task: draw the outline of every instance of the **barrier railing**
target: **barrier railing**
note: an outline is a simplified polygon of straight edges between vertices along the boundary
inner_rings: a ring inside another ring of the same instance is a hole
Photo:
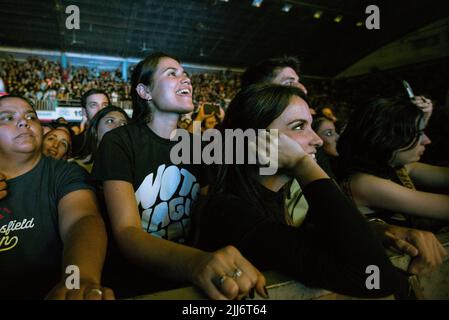
[[[57,107],[65,108],[63,107],[72,108],[81,108],[81,101],[78,99],[71,99],[69,100],[41,100],[33,101],[35,106],[36,110],[43,111],[55,111]],[[132,101],[128,100],[124,100],[122,101],[112,102],[112,104],[123,109],[132,109]]]
[[[345,300],[353,298],[337,294],[323,289],[313,288],[309,288],[294,280],[276,272],[264,272],[267,282],[267,289],[271,300],[310,300],[314,299],[325,300]],[[448,255],[443,263],[437,270],[430,274],[422,276],[410,276],[409,281],[411,288],[417,299],[449,299],[449,255]],[[172,290],[159,292],[141,296],[134,297],[133,299],[140,300],[203,300],[207,298],[200,290],[194,287],[187,287]],[[391,261],[395,266],[406,271],[411,260],[410,256],[387,251]],[[449,254],[449,232],[437,235],[437,236]],[[254,299],[259,300],[264,299],[256,294]],[[392,296],[385,299],[395,299]]]

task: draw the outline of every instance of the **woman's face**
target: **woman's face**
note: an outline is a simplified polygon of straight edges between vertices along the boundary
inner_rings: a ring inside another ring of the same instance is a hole
[[[99,144],[103,137],[105,133],[106,133],[120,126],[126,125],[127,124],[127,120],[124,115],[120,112],[116,111],[111,111],[99,120],[98,126],[97,130],[98,140],[97,144]]]
[[[4,154],[15,154],[32,153],[40,150],[42,139],[42,128],[34,110],[27,102],[19,98],[12,97],[3,99],[0,104],[0,156]]]
[[[59,160],[60,159],[66,158],[68,152],[70,148],[70,135],[64,130],[59,129],[55,129],[46,134],[43,140],[42,151],[44,155],[52,157]]]
[[[182,67],[177,61],[171,58],[165,57],[160,59],[156,69],[153,75],[153,83],[150,89],[151,98],[159,111],[164,112],[177,113],[181,114],[188,113],[194,110],[194,106],[192,100],[192,88],[191,81]]]
[[[401,166],[415,162],[418,162],[425,150],[425,146],[431,143],[430,139],[424,134],[425,124],[422,120],[420,124],[420,129],[418,133],[419,137],[418,141],[415,147],[406,151],[407,147],[396,151],[393,155],[392,159],[390,163],[392,167],[396,167]]]
[[[322,145],[323,141],[321,139],[313,130],[311,126],[312,121],[312,117],[307,104],[304,100],[297,96],[293,96],[290,100],[289,104],[278,118],[275,119],[266,129],[278,129],[279,133],[283,133],[298,143],[303,149],[307,153],[314,157],[318,147]]]
[[[336,130],[335,126],[333,122],[329,120],[323,120],[319,126],[318,130],[317,128],[317,133],[319,137],[323,140],[323,148],[326,154],[336,157],[338,156],[337,146],[337,142],[339,138],[339,134],[336,131]]]

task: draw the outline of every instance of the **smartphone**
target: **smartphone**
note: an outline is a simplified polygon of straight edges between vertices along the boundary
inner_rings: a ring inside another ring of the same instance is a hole
[[[410,99],[414,98],[414,94],[412,89],[408,82],[404,80],[402,82],[404,87],[407,92],[407,94]]]
[[[205,103],[203,107],[204,107],[204,114],[210,114],[214,113],[218,115],[219,113],[219,107],[217,105],[209,103]]]

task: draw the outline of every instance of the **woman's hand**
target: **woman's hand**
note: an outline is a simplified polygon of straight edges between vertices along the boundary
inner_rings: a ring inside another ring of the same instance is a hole
[[[199,107],[197,115],[194,120],[197,121],[202,121],[209,116],[211,115],[205,114],[204,106],[203,104]]]
[[[278,150],[278,158],[279,168],[290,169],[294,168],[308,155],[303,149],[300,144],[295,141],[286,135],[282,133],[279,135]]]
[[[424,119],[426,126],[432,114],[433,109],[433,105],[431,100],[426,98],[423,96],[415,96],[415,97],[411,99],[412,103],[416,105],[418,107],[424,112]]]
[[[269,298],[265,286],[265,278],[249,261],[245,259],[235,247],[231,246],[226,247],[211,253],[207,252],[201,252],[195,255],[189,262],[189,266],[191,277],[191,281],[205,292],[210,298],[219,300],[230,299],[240,299],[249,295],[252,297],[255,289],[258,294],[265,298]]]
[[[433,233],[425,231],[386,224],[373,223],[373,225],[385,244],[403,253],[410,255],[412,259],[408,269],[409,272],[418,275],[428,273],[436,269],[442,262],[447,253],[445,249]]]
[[[66,280],[64,279],[55,286],[50,292],[45,299],[50,300],[114,300],[115,298],[113,291],[107,287],[103,287],[99,284],[86,280],[80,280],[80,289],[68,289],[66,284]]]
[[[259,131],[257,139],[257,146],[254,142],[249,142],[249,151],[253,156],[257,154],[258,163],[262,165],[271,165],[276,164],[279,169],[293,169],[307,154],[299,144],[289,137],[275,129],[264,131]]]

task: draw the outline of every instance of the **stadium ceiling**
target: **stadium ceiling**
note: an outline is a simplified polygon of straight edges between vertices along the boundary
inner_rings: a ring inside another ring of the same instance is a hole
[[[434,0],[385,0],[381,1],[349,0],[307,0],[301,1],[265,0],[260,7],[252,7],[252,0],[107,0],[42,0],[2,0],[0,7],[0,46],[20,47],[138,58],[159,50],[178,56],[184,62],[233,67],[244,67],[264,58],[286,54],[296,55],[303,60],[303,73],[320,76],[333,76],[374,50],[412,31],[449,15],[447,7],[442,2]],[[364,21],[368,16],[364,9],[373,3],[380,8],[380,30],[366,30]],[[77,5],[80,11],[80,30],[66,29],[66,20],[69,16],[65,11],[68,5]],[[292,5],[289,13],[281,10],[286,2]],[[339,14],[343,19],[337,24],[334,20]],[[320,10],[322,14],[318,20],[313,16]],[[364,22],[362,26],[355,26],[358,21]]]

